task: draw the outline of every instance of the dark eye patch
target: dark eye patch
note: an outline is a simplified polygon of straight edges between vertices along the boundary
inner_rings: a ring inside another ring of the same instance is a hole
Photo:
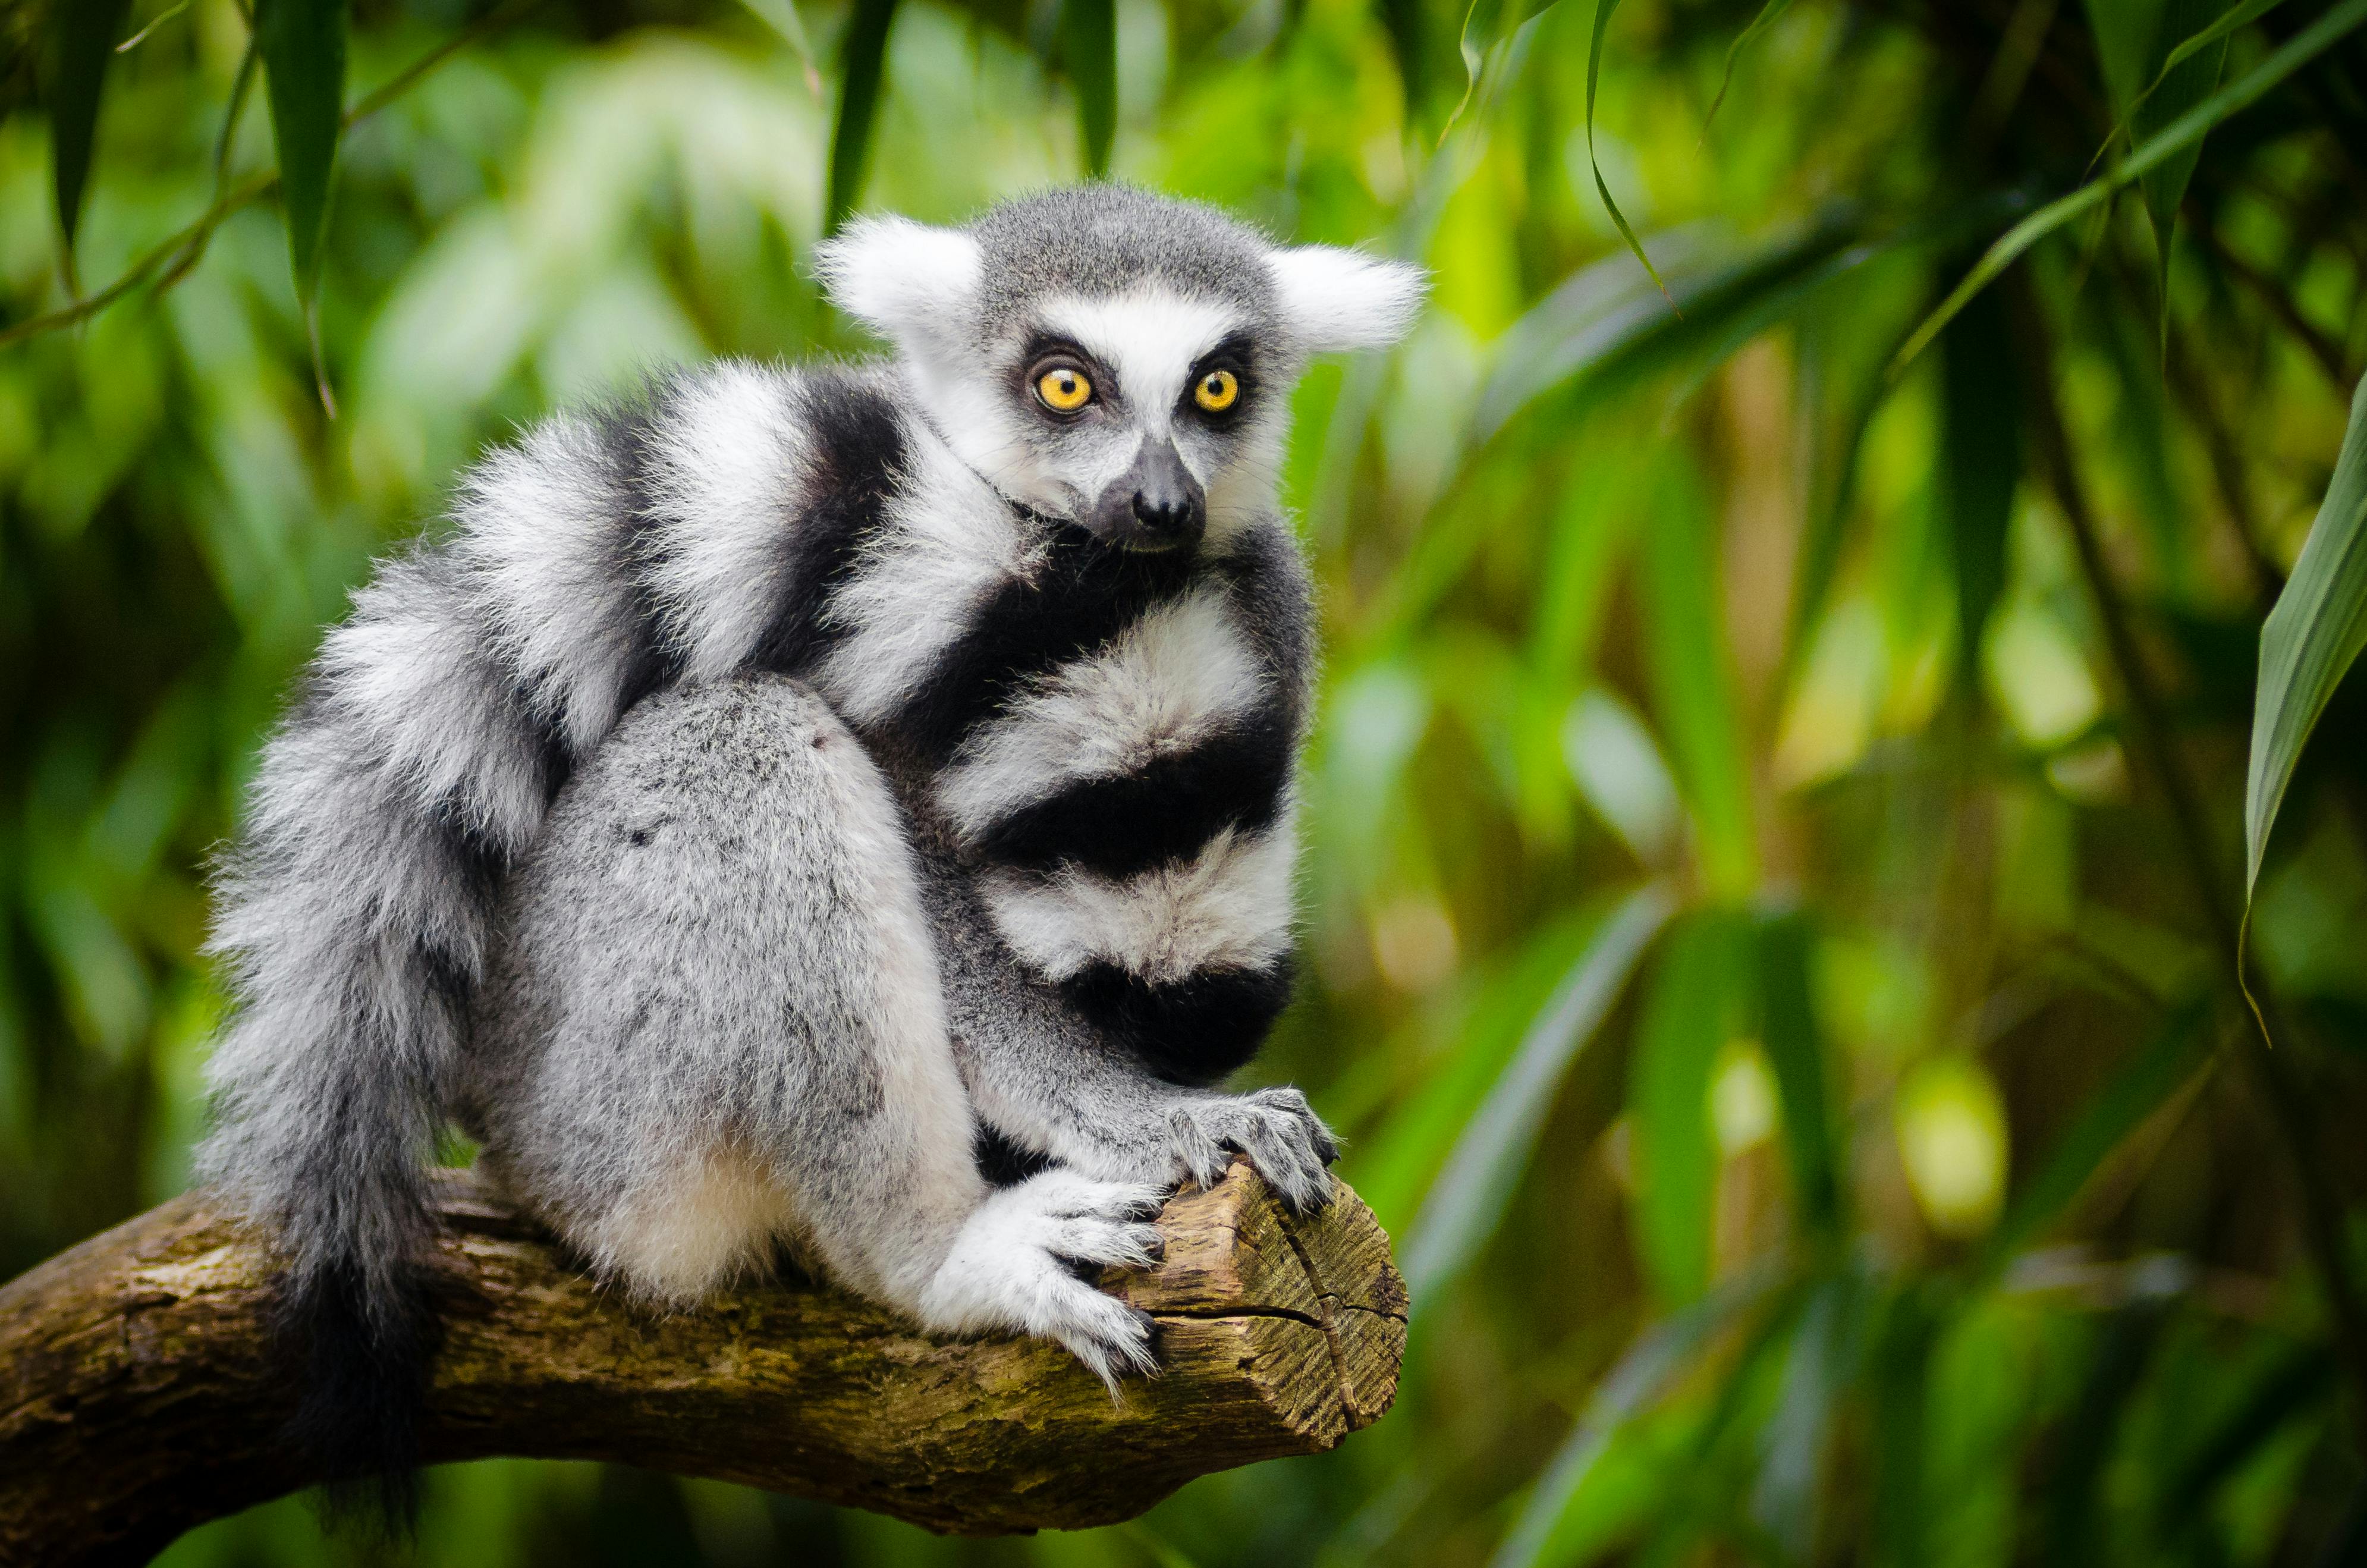
[[[1186,382],[1181,404],[1206,424],[1221,425],[1236,419],[1251,402],[1260,383],[1256,372],[1256,340],[1247,331],[1238,330],[1229,334],[1195,361]],[[1231,405],[1218,414],[1199,409],[1193,400],[1193,391],[1204,378],[1219,369],[1230,372],[1238,382],[1239,393]]]
[[[1070,339],[1038,330],[1031,334],[1018,360],[1016,392],[1025,403],[1036,406],[1031,389],[1038,378],[1056,364],[1070,364],[1080,369],[1093,385],[1097,399],[1115,404],[1121,401],[1121,392],[1115,374],[1098,358]]]

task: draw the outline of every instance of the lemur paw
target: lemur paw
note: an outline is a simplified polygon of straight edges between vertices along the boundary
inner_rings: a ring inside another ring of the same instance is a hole
[[[960,1333],[1015,1330],[1053,1339],[1070,1351],[1116,1394],[1121,1374],[1155,1372],[1149,1315],[1097,1290],[1079,1275],[1081,1267],[1149,1267],[1163,1254],[1163,1237],[1150,1221],[1161,1210],[1165,1194],[1150,1184],[1097,1181],[1070,1171],[1053,1168],[994,1195],[970,1217],[922,1298],[921,1316],[931,1328]]]
[[[1173,1153],[1192,1179],[1206,1187],[1221,1178],[1235,1151],[1244,1155],[1293,1215],[1311,1214],[1329,1205],[1334,1192],[1328,1166],[1340,1153],[1336,1140],[1297,1088],[1282,1087],[1257,1091],[1246,1096],[1185,1102],[1170,1115]]]

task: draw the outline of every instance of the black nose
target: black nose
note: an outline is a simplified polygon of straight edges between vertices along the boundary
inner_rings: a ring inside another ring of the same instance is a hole
[[[1205,525],[1205,496],[1201,486],[1184,465],[1171,440],[1146,441],[1133,466],[1107,492],[1101,510],[1112,525],[1104,534],[1111,541],[1137,549],[1161,550],[1187,547],[1197,542]]]

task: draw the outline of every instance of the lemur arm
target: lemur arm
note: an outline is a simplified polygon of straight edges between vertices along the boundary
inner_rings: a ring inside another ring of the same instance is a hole
[[[1327,1167],[1339,1154],[1335,1140],[1298,1090],[1283,1086],[1237,1095],[1161,1081],[1120,1049],[1035,1026],[1024,1015],[1003,1026],[957,1031],[956,1055],[981,1119],[1013,1143],[1101,1179],[1212,1186],[1237,1153],[1246,1156],[1293,1213],[1309,1213],[1328,1202],[1334,1187]]]

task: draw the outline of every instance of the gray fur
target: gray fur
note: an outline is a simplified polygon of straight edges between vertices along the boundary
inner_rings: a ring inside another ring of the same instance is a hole
[[[448,536],[389,561],[322,648],[300,701],[266,748],[240,848],[224,865],[214,941],[238,1005],[211,1063],[217,1120],[203,1168],[279,1243],[298,1317],[340,1289],[361,1292],[365,1362],[385,1369],[428,1225],[420,1168],[441,1127],[456,1118],[484,1141],[487,1165],[608,1277],[645,1298],[684,1306],[789,1245],[841,1281],[945,1332],[1023,1331],[1054,1336],[1104,1377],[1149,1364],[1143,1324],[1064,1262],[1144,1263],[1160,1194],[1244,1153],[1295,1207],[1326,1200],[1332,1140],[1296,1090],[1231,1096],[1203,1085],[1253,1050],[1287,982],[1294,786],[1313,653],[1307,571],[1274,498],[1290,381],[1315,347],[1386,339],[1415,297],[1411,272],[1346,253],[1280,250],[1214,210],[1103,186],[1014,202],[952,233],[875,221],[832,244],[823,264],[839,299],[897,344],[897,358],[866,367],[719,365],[668,380],[644,406],[551,420],[464,482]],[[1111,564],[1142,544],[1102,524],[1154,448],[1182,465],[1206,524],[1146,564]],[[1021,371],[1048,334],[1093,356],[1101,394],[1082,417],[1052,418]],[[1188,392],[1221,340],[1254,385],[1235,418],[1195,415]],[[1051,1163],[1015,1187],[990,1187],[971,1152],[981,1129]],[[1250,781],[1214,803],[1170,777],[1206,757]]]
[[[1148,281],[1161,283],[1180,292],[1219,300],[1239,307],[1247,320],[1271,332],[1277,306],[1274,283],[1264,263],[1271,241],[1217,209],[1122,187],[1065,187],[1003,204],[967,225],[983,251],[983,287],[975,316],[983,335],[1001,335],[1021,320],[1031,303],[1054,293],[1113,294]]]

